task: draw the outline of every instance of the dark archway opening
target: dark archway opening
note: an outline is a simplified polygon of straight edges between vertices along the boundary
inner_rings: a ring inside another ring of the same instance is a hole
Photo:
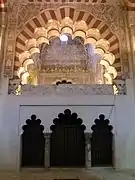
[[[50,154],[50,165],[54,167],[84,167],[85,165],[85,142],[84,131],[86,127],[81,123],[83,123],[82,119],[78,118],[78,115],[75,113],[70,113],[72,112],[68,109],[67,108],[64,112],[59,114],[58,117],[53,120],[54,126],[53,124],[50,128],[52,131],[51,135]]]
[[[71,81],[63,80],[61,81],[57,81],[56,84],[57,86],[61,84],[72,84],[72,82]]]
[[[44,163],[45,159],[44,158],[45,140],[43,132],[44,128],[44,126],[43,125],[39,125],[41,124],[41,120],[40,119],[36,119],[36,115],[32,115],[31,118],[31,120],[29,119],[26,120],[26,125],[22,126],[23,132],[21,136],[22,149],[21,166],[22,167],[28,167],[33,168],[44,167]]]
[[[102,113],[99,117],[99,119],[95,119],[95,124],[90,128],[93,130],[91,140],[91,154],[92,166],[103,167],[112,167],[113,165],[113,135],[112,130],[113,128],[110,124],[109,126],[110,121],[107,119],[105,119],[105,117]]]

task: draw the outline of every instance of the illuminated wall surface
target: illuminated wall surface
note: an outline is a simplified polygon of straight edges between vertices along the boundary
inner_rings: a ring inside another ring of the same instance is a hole
[[[25,124],[26,119],[35,113],[45,127],[45,132],[50,132],[49,128],[57,114],[63,112],[65,108],[69,108],[73,111],[77,112],[83,120],[86,127],[86,132],[91,132],[90,128],[94,120],[100,113],[104,113],[109,119],[114,128],[113,132],[115,136],[115,167],[119,169],[133,169],[135,165],[134,150],[135,152],[135,135],[134,130],[135,124],[134,120],[135,114],[133,74],[134,50],[135,18],[135,2],[130,0],[121,2],[108,0],[80,1],[62,1],[56,2],[41,0],[26,0],[22,1],[10,0],[5,3],[5,1],[0,0],[0,54],[1,74],[8,76],[7,81],[1,77],[0,96],[1,97],[0,106],[0,169],[19,169],[20,161],[20,136],[22,132],[21,126]],[[72,86],[76,84],[82,84],[81,94],[71,94],[71,96],[57,94],[57,86],[50,94],[44,93],[42,87],[38,86],[35,88],[30,84],[38,85],[53,84],[64,81],[67,82],[72,82]],[[85,94],[83,90],[83,84],[88,84],[92,89],[92,84],[97,84],[101,86],[100,94]],[[107,86],[112,83],[119,92],[116,96],[102,92],[102,84]],[[21,84],[28,84],[25,89],[27,96],[20,93],[16,95],[15,91],[20,89]],[[61,37],[64,33],[69,38],[65,40]]]

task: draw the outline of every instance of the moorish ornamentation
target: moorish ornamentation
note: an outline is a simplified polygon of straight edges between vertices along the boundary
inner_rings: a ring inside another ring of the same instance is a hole
[[[57,3],[54,4],[42,2],[40,4],[39,0],[38,2],[29,3],[28,1],[24,0],[20,2],[21,1],[13,1],[13,0],[8,2],[8,6],[10,14],[9,16],[8,33],[7,51],[6,60],[8,63],[6,61],[5,66],[5,73],[11,76],[13,75],[13,68],[15,53],[15,47],[14,47],[17,35],[17,31],[19,33],[24,27],[27,21],[39,13],[48,8],[51,9],[51,8],[56,9],[60,7],[63,4],[66,6],[66,3]],[[83,9],[87,12],[91,13],[92,14],[98,19],[107,23],[111,29],[111,31],[116,33],[119,38],[120,31],[118,30],[122,27],[119,27],[119,23],[117,20],[117,13],[118,7],[114,5],[104,4],[103,3],[99,4],[93,3],[92,6],[90,2],[86,4],[79,3],[79,2],[75,4],[70,2],[68,5],[74,8],[79,11]],[[125,39],[122,42],[122,44],[126,43]],[[123,15],[119,17],[123,18]],[[124,34],[122,36],[125,38]]]
[[[22,96],[44,96],[53,94],[54,95],[68,96],[68,95],[72,96],[79,95],[114,95],[113,89],[112,85],[85,85],[67,84],[61,84],[59,85],[44,85],[38,86],[26,85],[22,86],[21,93]],[[16,87],[14,90],[10,91],[10,94],[14,95],[16,91]]]

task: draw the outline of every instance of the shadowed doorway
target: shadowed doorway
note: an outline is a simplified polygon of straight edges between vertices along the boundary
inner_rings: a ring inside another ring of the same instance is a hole
[[[78,115],[75,113],[70,113],[72,112],[68,109],[67,108],[64,112],[59,114],[58,117],[53,120],[54,126],[53,124],[50,128],[52,132],[51,134],[50,159],[50,163],[51,167],[84,167],[85,165],[85,143],[84,130],[86,129],[85,125],[81,124],[83,123],[82,119],[78,118]]]
[[[110,124],[109,126],[110,121],[107,119],[105,119],[105,117],[102,113],[99,117],[99,119],[95,119],[95,124],[90,128],[93,130],[91,140],[91,154],[92,166],[101,167],[112,167],[113,165],[113,135],[112,130],[113,128]]]
[[[32,115],[31,118],[31,120],[29,119],[26,120],[26,125],[22,126],[23,132],[21,136],[22,149],[21,166],[21,167],[36,168],[40,167],[44,167],[44,163],[45,159],[44,158],[45,140],[43,132],[44,128],[44,126],[43,125],[39,125],[41,124],[41,120],[40,119],[36,119],[36,115]]]

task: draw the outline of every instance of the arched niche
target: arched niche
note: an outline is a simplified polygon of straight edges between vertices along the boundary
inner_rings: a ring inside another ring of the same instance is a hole
[[[57,118],[54,119],[53,122],[54,123],[50,128],[52,132],[51,135],[50,154],[50,165],[54,167],[84,167],[85,165],[85,143],[84,130],[86,129],[85,125],[82,124],[83,122],[81,118],[78,118],[78,117],[77,113],[71,113],[71,110],[67,109],[63,112],[65,113],[60,113]]]
[[[95,123],[91,128],[93,132],[92,131],[91,144],[91,158],[92,166],[105,167],[113,166],[113,134],[112,132],[113,126],[108,124],[111,122],[107,119],[105,119],[105,115],[101,114],[99,115],[99,119],[95,119]]]
[[[31,118],[26,120],[26,125],[22,126],[23,132],[21,136],[21,145],[22,149],[21,160],[21,167],[31,167],[33,168],[44,167],[44,160],[45,162],[44,154],[45,144],[45,140],[43,132],[44,131],[44,127],[45,126],[41,125],[41,120],[36,118],[36,115],[32,115]]]

